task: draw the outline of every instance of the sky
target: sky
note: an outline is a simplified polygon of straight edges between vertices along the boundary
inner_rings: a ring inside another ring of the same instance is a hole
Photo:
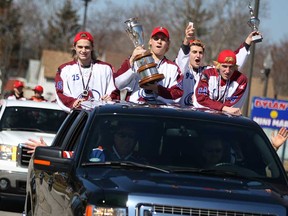
[[[263,43],[264,41],[270,44],[273,44],[278,43],[286,38],[288,38],[288,24],[286,23],[288,20],[288,0],[259,0],[260,7],[258,15],[259,20],[260,18],[260,23],[259,30],[262,34],[264,39],[263,38]],[[261,17],[261,3],[266,3],[270,10],[267,14],[267,17]],[[133,4],[137,0],[118,0],[114,2],[118,4],[121,5],[129,5]],[[255,5],[255,0],[245,0],[247,1],[247,8],[245,8],[247,11],[247,22],[249,18],[249,12],[248,5],[250,1],[251,1],[251,5],[253,9]],[[97,2],[102,2],[103,0],[99,1]],[[145,3],[145,1],[142,2]]]
[[[288,12],[287,14],[288,8],[288,0],[275,0],[271,1],[267,0],[259,0],[260,8],[258,13],[258,17],[260,21],[259,31],[263,34],[263,42],[266,42],[270,44],[277,44],[284,40],[288,38]],[[117,4],[121,6],[126,5],[130,5],[134,3],[139,3],[139,0],[111,0],[113,4]],[[261,3],[267,4],[267,8],[271,8],[267,12],[266,17],[263,16],[263,13],[261,13]],[[247,10],[247,22],[249,18],[249,12],[248,5],[250,1],[253,9],[255,5],[255,0],[244,0],[247,1],[247,8],[243,8],[243,10]],[[96,0],[94,1],[104,5],[106,0]],[[141,1],[141,3],[145,4],[145,1]],[[213,0],[216,1],[218,0]]]
[[[268,3],[270,7],[270,11],[269,18],[261,18],[261,10],[259,13],[260,24],[259,29],[263,35],[264,40],[263,41],[267,38],[271,43],[278,43],[286,38],[288,38],[288,23],[287,25],[288,17],[288,0],[264,0],[265,1],[269,1]],[[260,5],[261,3],[262,0],[260,0]]]

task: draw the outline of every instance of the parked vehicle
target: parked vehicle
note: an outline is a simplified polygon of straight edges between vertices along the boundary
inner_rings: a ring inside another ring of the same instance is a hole
[[[16,156],[17,158],[17,145],[26,141],[30,138],[38,140],[42,136],[49,145],[52,141],[57,131],[68,114],[61,110],[57,104],[46,102],[40,102],[13,100],[1,100],[0,103],[0,209],[4,211],[11,201],[15,205],[16,201],[20,203],[24,206],[26,190],[27,167],[21,167],[17,165]],[[28,163],[30,158],[29,158],[27,162]]]
[[[97,107],[89,109],[74,110],[64,122],[57,134],[51,147],[38,147],[30,160],[27,187],[25,210],[24,214],[31,215],[83,215],[88,216],[95,215],[134,216],[173,215],[233,215],[282,216],[287,215],[288,199],[288,180],[286,174],[279,158],[266,135],[258,124],[248,118],[233,116],[209,110],[199,110],[179,108],[172,106],[121,103],[97,104]],[[134,139],[136,143],[130,153],[133,157],[121,157],[120,151],[115,152],[116,135],[124,141]],[[124,131],[128,124],[129,130]],[[71,157],[67,159],[68,152]]]

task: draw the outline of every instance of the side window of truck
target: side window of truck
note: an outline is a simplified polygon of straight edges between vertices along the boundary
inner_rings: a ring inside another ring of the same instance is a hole
[[[77,142],[77,138],[79,140],[81,136],[80,133],[81,133],[87,119],[87,114],[78,110],[76,110],[71,113],[70,113],[61,126],[58,131],[54,141],[53,140],[52,146],[61,148],[62,149],[67,151],[71,151],[75,150]]]

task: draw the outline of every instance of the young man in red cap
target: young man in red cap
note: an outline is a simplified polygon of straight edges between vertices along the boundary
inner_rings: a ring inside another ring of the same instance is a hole
[[[243,105],[245,101],[245,97],[247,96],[247,90],[248,80],[245,75],[238,71],[238,67],[236,63],[236,57],[235,53],[231,50],[224,50],[219,53],[217,61],[214,60],[215,68],[211,68],[204,70],[201,76],[193,97],[193,105],[197,108],[202,108],[204,107],[225,112],[236,115],[241,115],[241,111],[240,109]]]
[[[143,88],[140,88],[139,85],[140,76],[137,72],[138,67],[134,61],[135,57],[144,53],[148,51],[144,47],[140,46],[136,47],[133,52],[130,58],[125,60],[121,67],[114,75],[115,81],[115,85],[119,90],[116,91],[110,96],[114,99],[119,99],[119,91],[126,90],[127,94],[124,100],[135,102],[143,101],[167,103],[175,103],[179,101],[183,93],[182,89],[180,89],[177,85],[182,77],[178,66],[172,61],[166,58],[165,55],[169,49],[170,43],[170,38],[168,30],[165,28],[160,26],[153,29],[150,37],[149,44],[149,48],[152,54],[152,56],[157,66],[158,73],[164,75],[164,79],[158,82],[146,84]]]
[[[194,26],[188,25],[185,30],[185,36],[182,44],[175,61],[180,68],[183,75],[183,79],[181,83],[182,88],[184,92],[182,97],[180,101],[181,106],[193,106],[192,97],[199,80],[200,76],[204,70],[213,67],[213,65],[204,65],[203,63],[205,55],[205,44],[201,40],[195,39],[194,34]],[[237,61],[237,65],[239,66],[239,70],[244,64],[249,54],[249,50],[252,43],[252,37],[256,34],[262,34],[259,32],[253,31],[249,33],[249,34],[243,43],[240,44],[239,48],[234,51],[236,55]]]
[[[22,81],[16,80],[13,85],[13,93],[7,97],[7,99],[12,100],[26,100],[26,97],[25,99],[23,90],[24,86],[24,83]]]
[[[32,100],[38,102],[44,102],[48,101],[42,96],[44,90],[42,86],[41,85],[37,85],[33,90],[34,91],[34,95],[28,100]]]
[[[113,81],[113,70],[111,65],[103,61],[97,60],[93,50],[94,46],[94,40],[92,36],[89,32],[80,32],[75,35],[72,52],[73,60],[63,64],[59,67],[55,77],[56,97],[57,102],[62,109],[69,112],[72,108],[80,107],[82,101],[93,100],[99,101],[102,100],[107,101],[111,100],[110,94],[115,89]]]

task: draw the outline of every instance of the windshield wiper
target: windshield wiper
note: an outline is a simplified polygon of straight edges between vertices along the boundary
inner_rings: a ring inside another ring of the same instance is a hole
[[[255,173],[249,175],[248,173],[244,174],[241,174],[241,172],[225,170],[213,169],[196,169],[194,170],[182,170],[176,171],[177,173],[179,172],[183,173],[184,172],[191,172],[198,173],[204,175],[212,175],[218,177],[230,177],[239,179],[245,179],[245,180],[261,182],[265,181],[265,180]],[[174,170],[172,171],[175,172]]]
[[[150,169],[155,170],[166,173],[170,173],[170,171],[157,167],[144,164],[128,161],[108,161],[106,162],[93,162],[83,163],[82,166],[96,166],[94,165],[101,166],[109,166],[116,167],[114,166],[121,167],[128,167],[146,169]]]
[[[215,176],[221,176],[237,177],[241,177],[248,178],[245,176],[243,176],[238,173],[239,172],[223,170],[209,169],[201,169],[193,168],[195,169],[188,168],[186,169],[173,169],[172,172],[175,173],[184,173],[182,174],[188,173],[192,173],[203,174],[207,175],[207,174],[211,175],[211,174]]]

